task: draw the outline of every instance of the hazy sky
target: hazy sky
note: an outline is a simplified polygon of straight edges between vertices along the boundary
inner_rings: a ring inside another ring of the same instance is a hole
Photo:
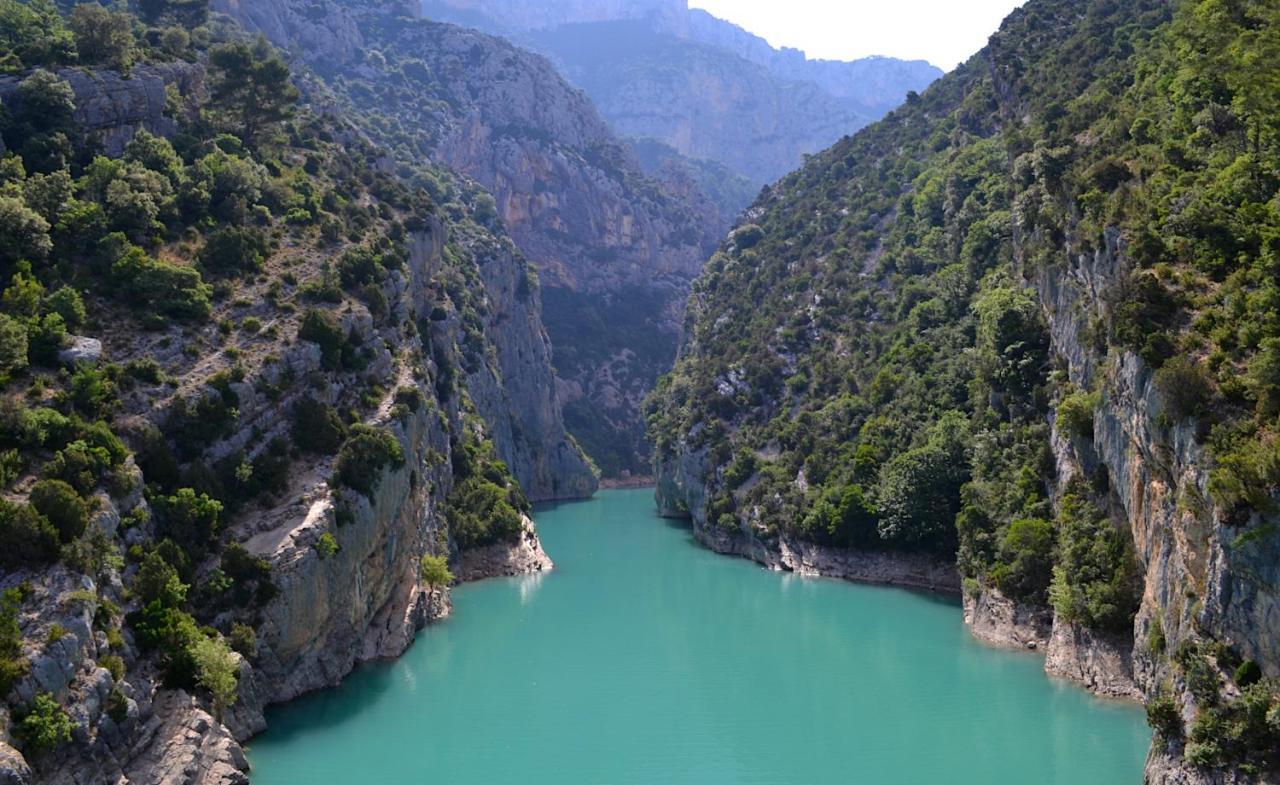
[[[925,59],[949,71],[981,48],[1009,12],[1026,0],[688,0],[691,7],[702,8],[767,39],[772,45],[801,48],[812,58],[848,60],[870,55],[885,55],[909,59]]]

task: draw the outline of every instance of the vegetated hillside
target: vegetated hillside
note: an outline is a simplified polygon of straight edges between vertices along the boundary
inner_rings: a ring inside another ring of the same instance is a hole
[[[940,70],[924,62],[877,57],[848,62],[807,60],[797,49],[776,50],[760,38],[702,11],[689,9],[683,0],[593,4],[562,0],[519,8],[507,0],[430,0],[422,6],[428,16],[505,35],[552,58],[573,83],[585,89],[617,132],[634,139],[659,141],[688,158],[721,163],[757,188],[799,167],[805,154],[813,153],[878,118],[941,75]],[[734,216],[746,203],[726,203]]]
[[[522,252],[539,269],[547,324],[562,385],[559,390],[571,431],[607,475],[647,472],[648,462],[640,405],[656,378],[673,361],[688,285],[728,224],[703,222],[706,213],[645,176],[629,150],[613,136],[585,95],[569,86],[546,60],[493,37],[449,25],[410,18],[405,7],[354,0],[316,4],[282,0],[249,4],[223,0],[215,4],[291,51],[337,94],[343,104],[368,118],[363,127],[392,151],[397,166],[432,158],[476,180],[494,195],[487,212],[505,225]]]
[[[982,53],[881,122],[832,147],[762,196],[694,285],[683,356],[653,398],[649,428],[657,443],[660,504],[670,513],[692,515],[699,537],[715,547],[796,568],[828,565],[841,574],[923,583],[917,574],[872,574],[865,560],[956,559],[964,581],[967,617],[980,637],[1048,648],[1047,668],[1109,694],[1144,696],[1157,735],[1148,782],[1271,782],[1280,752],[1280,678],[1276,428],[1280,331],[1275,295],[1280,247],[1280,8],[1251,0],[1032,1],[1010,17]]]
[[[301,105],[288,67],[266,40],[253,41],[191,0],[143,2],[141,19],[91,3],[63,16],[51,2],[0,0],[0,102],[0,661],[0,780],[7,782],[235,783],[247,781],[240,742],[264,728],[264,707],[337,682],[358,662],[400,653],[421,625],[448,612],[446,557],[460,576],[546,568],[514,470],[541,496],[589,495],[596,481],[563,431],[534,272],[495,226],[491,196],[448,171],[425,163],[392,174],[387,150],[372,143],[350,118]]]

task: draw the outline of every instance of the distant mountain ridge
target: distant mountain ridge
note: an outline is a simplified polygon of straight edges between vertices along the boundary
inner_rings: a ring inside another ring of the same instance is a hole
[[[797,49],[776,49],[762,38],[706,12],[688,7],[687,0],[622,0],[592,4],[577,0],[552,0],[534,7],[511,0],[424,0],[425,16],[503,35],[549,56],[571,81],[586,91],[618,132],[632,138],[658,141],[685,156],[720,163],[756,186],[767,184],[798,167],[806,156],[871,123],[902,102],[909,92],[922,90],[943,72],[926,62],[875,57],[849,62],[810,60]]]

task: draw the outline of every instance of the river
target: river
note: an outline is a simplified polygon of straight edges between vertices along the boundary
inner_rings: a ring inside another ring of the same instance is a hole
[[[481,582],[454,590],[454,618],[424,630],[401,660],[360,668],[341,686],[268,711],[269,730],[249,746],[255,785],[449,784],[454,785],[828,785],[1138,785],[1150,735],[1139,707],[1095,699],[1084,690],[1046,678],[1037,655],[989,649],[971,640],[956,601],[928,594],[771,573],[743,560],[716,555],[697,546],[687,528],[655,517],[650,489],[603,491],[595,499],[542,509],[536,514],[543,543],[558,567],[547,575]]]

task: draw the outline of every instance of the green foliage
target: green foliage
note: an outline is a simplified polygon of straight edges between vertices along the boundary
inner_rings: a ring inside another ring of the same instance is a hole
[[[314,546],[321,560],[329,558],[338,553],[340,546],[335,536],[331,532],[325,531],[319,538]]]
[[[21,323],[3,314],[0,314],[0,382],[8,378],[11,374],[24,370],[28,363],[28,353],[27,330]]]
[[[271,600],[276,594],[276,588],[272,582],[270,563],[265,559],[255,556],[239,544],[233,543],[224,550],[220,563],[220,568],[223,573],[232,583],[228,599],[238,607],[254,605],[261,607]]]
[[[37,65],[55,65],[73,62],[75,58],[75,43],[55,5],[49,0],[0,0],[0,51],[5,53],[0,60],[0,72],[17,73]]]
[[[515,542],[524,530],[520,511],[512,504],[508,488],[479,477],[472,477],[455,486],[448,499],[447,514],[451,532],[459,548],[463,550],[480,547],[500,542]]]
[[[1251,686],[1261,681],[1263,675],[1260,666],[1252,660],[1245,660],[1234,670],[1233,679],[1237,686],[1243,688]]]
[[[327,312],[313,309],[305,313],[299,326],[298,339],[315,343],[320,347],[322,367],[327,370],[351,369],[355,364],[355,346],[344,332],[335,317]]]
[[[1027,599],[1037,603],[1044,603],[1047,599],[1047,590],[1053,575],[1055,536],[1052,523],[1041,519],[1025,518],[1013,521],[1005,531],[999,550],[999,562],[991,573],[991,577],[998,587],[1006,596]]]
[[[1150,699],[1147,704],[1146,709],[1148,723],[1158,738],[1166,741],[1178,739],[1182,736],[1183,728],[1181,713],[1175,699],[1171,696],[1160,694]]]
[[[210,297],[212,289],[204,283],[198,271],[192,268],[150,258],[141,249],[126,244],[123,253],[115,259],[111,267],[111,281],[118,290],[130,292],[130,304],[143,313],[156,313],[182,320],[203,320],[211,311]]]
[[[446,587],[454,581],[454,576],[449,569],[446,556],[427,554],[422,557],[420,565],[420,579],[431,592],[441,587]]]
[[[1155,373],[1154,382],[1171,415],[1176,419],[1181,420],[1204,414],[1212,392],[1211,382],[1203,369],[1191,359],[1183,356],[1178,356],[1170,359]]]
[[[194,664],[197,683],[210,692],[213,698],[214,716],[221,721],[225,709],[234,704],[237,698],[239,671],[239,664],[235,655],[222,637],[206,637],[202,635],[193,644],[190,651]]]
[[[1101,402],[1101,395],[1097,392],[1091,393],[1072,391],[1063,397],[1056,408],[1057,422],[1064,433],[1077,437],[1092,438],[1094,430],[1094,415]]]
[[[1077,486],[1068,490],[1062,500],[1058,523],[1059,539],[1059,558],[1054,570],[1050,596],[1055,609],[1061,618],[1069,622],[1108,631],[1123,632],[1131,629],[1139,601],[1137,565],[1128,540],[1106,516],[1084,497],[1082,489]]]
[[[404,465],[404,455],[399,441],[391,432],[384,429],[365,425],[352,426],[350,435],[339,450],[335,463],[335,484],[352,489],[371,499],[378,486],[381,473],[388,468],[398,468]]]
[[[237,133],[246,145],[253,145],[261,134],[293,116],[299,95],[298,90],[291,84],[289,68],[263,37],[252,44],[240,42],[224,44],[213,48],[209,53],[211,106],[221,124],[232,132]]]
[[[38,754],[50,751],[70,741],[72,732],[75,726],[69,715],[50,693],[39,693],[32,702],[15,715],[17,720],[13,727],[14,734],[20,741],[24,752]]]
[[[59,539],[57,530],[28,504],[16,503],[0,498],[0,541],[6,545],[0,552],[0,562],[8,569],[28,568],[48,563],[57,558]]]
[[[68,543],[80,537],[84,532],[88,524],[89,510],[88,506],[76,490],[63,480],[40,480],[31,489],[29,498],[31,506],[57,530],[59,538],[63,543]]]
[[[20,260],[40,261],[46,258],[52,249],[49,223],[45,218],[28,207],[21,199],[9,196],[0,195],[0,272],[8,270]]]
[[[925,546],[946,550],[955,548],[954,520],[960,509],[960,489],[970,476],[964,448],[964,419],[957,413],[941,418],[924,446],[894,456],[881,471],[877,494],[880,519],[879,530],[882,540],[898,546]]]
[[[177,570],[156,551],[150,551],[144,556],[131,589],[144,606],[154,603],[166,609],[179,608],[186,602],[188,586],[182,582]]]
[[[87,65],[98,65],[126,73],[136,57],[131,15],[125,12],[111,11],[94,2],[78,4],[73,8],[68,18],[68,24],[73,34],[80,62]]]
[[[189,551],[200,552],[211,544],[218,533],[223,504],[205,494],[198,494],[192,488],[180,488],[172,495],[155,499],[154,505],[159,521],[159,530],[163,536],[170,538]]]
[[[254,659],[257,655],[257,635],[252,626],[238,622],[234,622],[231,627],[230,642],[232,649],[247,659]]]
[[[157,652],[164,670],[166,684],[172,687],[192,687],[196,678],[196,668],[191,649],[205,637],[191,615],[179,609],[165,606],[156,600],[129,615],[127,620],[133,629],[137,640],[143,650]]]
[[[294,406],[292,412],[293,416],[291,433],[293,441],[301,450],[321,455],[332,455],[341,447],[346,435],[346,425],[333,407],[308,397],[299,400]]]
[[[175,24],[183,28],[193,29],[204,24],[208,17],[208,0],[138,0],[137,4],[142,18],[149,23],[155,25],[165,23]]]
[[[22,636],[18,620],[22,602],[22,593],[17,587],[0,592],[0,696],[7,696],[16,681],[26,673],[29,665],[23,657]]]
[[[1280,763],[1280,724],[1274,721],[1280,714],[1280,696],[1274,684],[1257,682],[1241,689],[1237,697],[1228,703],[1202,706],[1191,726],[1184,754],[1187,760],[1197,766],[1214,768],[1227,766],[1242,767],[1250,771],[1273,771]]]
[[[208,235],[204,246],[199,255],[199,262],[204,270],[217,274],[233,274],[260,270],[270,247],[268,239],[262,231],[252,227],[224,227]]]

